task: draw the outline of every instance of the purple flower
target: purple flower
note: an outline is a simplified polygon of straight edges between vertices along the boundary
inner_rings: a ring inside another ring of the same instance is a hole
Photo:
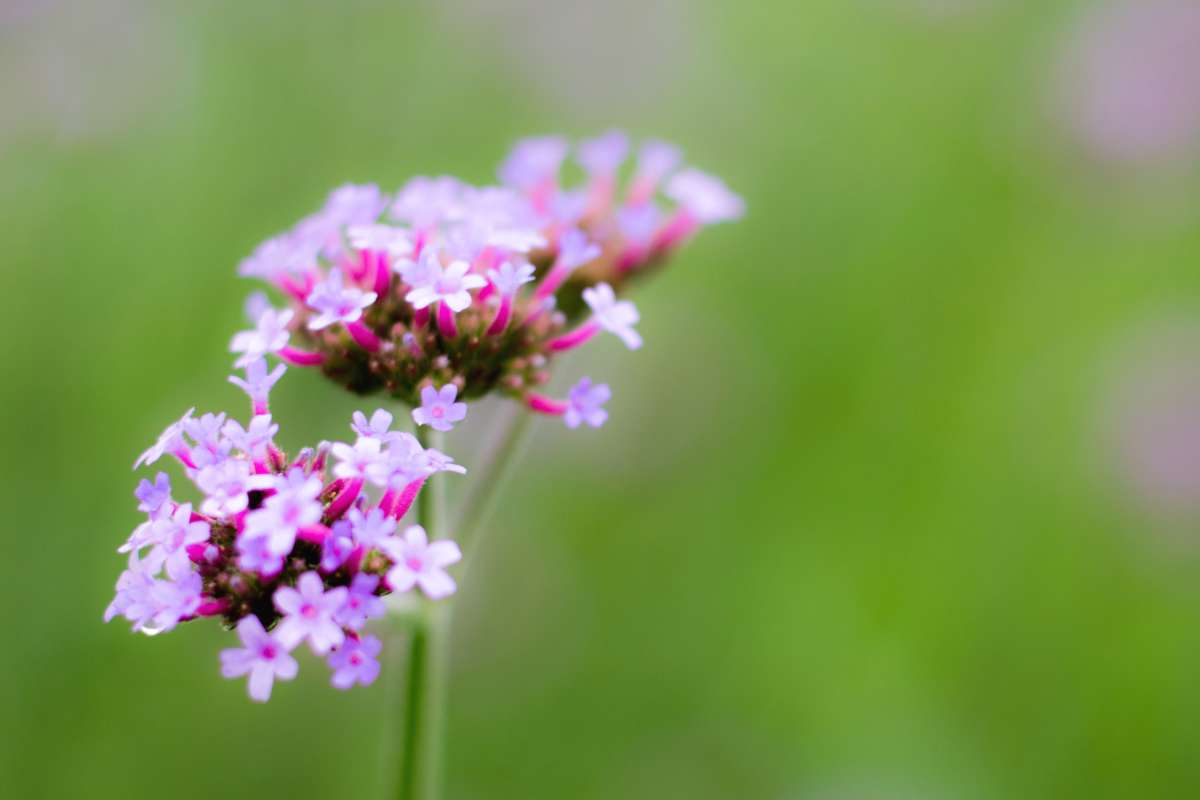
[[[193,408],[187,411],[181,419],[168,426],[159,437],[155,444],[140,455],[134,465],[134,469],[140,468],[143,464],[148,465],[155,463],[164,453],[187,449],[186,442],[183,437],[184,427],[191,419],[195,409]]]
[[[661,212],[654,202],[648,202],[637,205],[622,207],[617,213],[617,224],[622,236],[633,244],[642,245],[648,245],[661,225]]]
[[[145,563],[153,572],[165,563],[169,569],[176,567],[186,567],[189,562],[186,550],[187,546],[208,541],[210,534],[210,526],[202,521],[191,522],[192,508],[190,502],[178,506],[171,515],[162,517],[152,522],[143,541],[137,542],[130,541],[124,547],[130,549],[139,549],[147,545],[153,546],[145,558]]]
[[[377,637],[368,635],[358,639],[349,640],[342,646],[328,656],[327,663],[333,671],[331,682],[334,687],[343,690],[349,689],[356,683],[364,686],[369,685],[375,681],[380,671],[380,666],[377,659],[383,646]]]
[[[426,227],[461,215],[464,201],[463,197],[466,185],[458,179],[446,175],[437,178],[419,177],[411,179],[397,194],[391,208],[391,215],[399,220],[408,222],[418,227]]]
[[[489,269],[487,273],[488,278],[501,295],[510,296],[514,295],[522,285],[531,282],[534,278],[535,271],[533,266],[527,262],[514,263],[510,261],[505,261],[496,268]]]
[[[286,366],[280,363],[268,373],[266,359],[258,358],[245,365],[244,369],[246,377],[244,380],[236,376],[229,376],[228,380],[243,390],[251,400],[255,413],[262,409],[264,414],[268,404],[270,391],[286,371]]]
[[[205,493],[206,497],[201,506],[202,512],[212,515],[233,515],[247,509],[249,500],[248,494],[251,490],[261,488],[269,476],[253,474],[249,463],[241,459],[224,458],[201,468],[194,476],[195,484]]]
[[[564,414],[564,421],[568,428],[575,429],[583,422],[594,428],[600,428],[607,420],[608,412],[601,407],[611,398],[611,392],[607,384],[594,385],[589,377],[583,377],[570,391],[568,397],[568,406]]]
[[[314,475],[307,475],[298,467],[290,470],[286,476],[274,478],[275,493],[265,499],[261,507],[245,516],[245,529],[240,538],[239,545],[260,538],[266,539],[266,550],[277,556],[286,556],[293,548],[296,536],[301,528],[319,523],[324,509],[318,499],[322,487],[320,478]]]
[[[248,693],[252,699],[259,702],[266,702],[270,696],[274,680],[292,680],[298,672],[297,662],[289,653],[290,648],[285,647],[275,636],[267,633],[256,616],[248,615],[237,624],[237,633],[244,647],[225,649],[220,654],[222,677],[233,678],[249,674]]]
[[[646,140],[639,149],[638,162],[636,171],[639,178],[656,184],[674,170],[681,160],[682,154],[676,146],[660,140]]]
[[[406,230],[398,227],[382,224],[369,224],[350,227],[347,232],[347,237],[354,248],[361,250],[367,250],[381,252],[385,252],[394,257],[406,256],[412,252],[413,244]]]
[[[446,432],[451,430],[455,423],[462,421],[467,416],[467,404],[455,401],[458,389],[454,384],[447,384],[438,390],[429,385],[422,389],[421,394],[422,405],[412,410],[412,418],[417,425],[427,425],[438,431]]]
[[[171,490],[169,476],[163,472],[158,472],[153,484],[143,478],[135,492],[135,497],[140,501],[138,509],[146,513],[153,519],[167,512],[170,500]]]
[[[287,346],[290,334],[287,328],[295,313],[289,309],[279,311],[272,308],[266,308],[257,319],[254,329],[240,332],[234,335],[230,344],[230,352],[242,353],[235,363],[235,367],[245,367],[268,354],[276,353]]]
[[[466,468],[455,463],[453,458],[442,452],[433,448],[427,448],[424,454],[428,469],[431,473],[438,472],[451,472],[459,474],[466,474]]]
[[[392,535],[396,527],[396,522],[378,507],[373,508],[364,514],[360,509],[353,507],[347,513],[347,521],[352,527],[352,536],[355,542],[368,549],[378,547],[380,543]]]
[[[455,261],[443,269],[436,259],[427,262],[422,261],[424,274],[412,277],[424,281],[419,284],[413,283],[409,276],[405,276],[405,281],[414,287],[404,298],[416,308],[421,309],[439,301],[444,302],[453,311],[460,312],[468,308],[472,300],[469,290],[481,288],[487,283],[481,275],[469,274],[470,266],[466,261]]]
[[[334,587],[325,592],[322,580],[318,573],[309,571],[299,576],[296,588],[282,586],[274,593],[274,603],[279,612],[284,615],[275,633],[275,638],[290,651],[306,639],[312,651],[318,655],[325,655],[331,648],[341,645],[344,640],[343,629],[334,621],[333,616],[345,602],[348,592],[347,587]]]
[[[686,209],[698,221],[705,224],[711,224],[739,219],[744,213],[744,202],[739,196],[730,191],[720,179],[696,169],[687,169],[673,176],[666,187],[666,194]]]
[[[611,286],[605,282],[583,290],[583,298],[593,313],[593,318],[602,328],[617,335],[629,349],[636,350],[642,346],[642,339],[632,326],[639,321],[639,315],[634,304],[629,301],[618,301]]]
[[[628,138],[622,131],[612,130],[596,138],[580,142],[577,148],[577,161],[590,176],[610,175],[616,172],[627,155],[628,149]]]
[[[561,137],[550,136],[523,139],[516,144],[499,170],[499,176],[503,184],[522,190],[528,190],[556,179],[560,166],[568,151],[568,143]]]
[[[261,291],[253,291],[247,297],[244,303],[243,308],[244,314],[248,322],[252,325],[256,325],[264,312],[268,310],[272,309],[269,299],[265,293]]]
[[[560,236],[556,261],[556,266],[563,269],[572,270],[597,258],[601,253],[601,248],[590,240],[579,228],[570,228]]]
[[[320,568],[323,572],[330,573],[337,571],[344,563],[354,549],[355,543],[352,534],[352,525],[344,519],[336,522],[332,525],[329,535],[323,541]]]
[[[390,430],[394,418],[392,414],[384,409],[377,409],[368,421],[364,413],[360,411],[355,411],[352,416],[351,428],[359,437],[376,439],[382,442],[388,441],[395,435]]]
[[[335,621],[347,628],[360,631],[368,619],[382,617],[386,612],[384,601],[375,594],[380,582],[379,576],[360,572],[351,583],[345,602],[335,615]]]
[[[238,270],[239,275],[271,281],[277,280],[285,274],[298,275],[310,268],[316,263],[316,250],[289,232],[269,239],[258,246],[252,255],[243,260],[239,265]]]
[[[270,536],[264,536],[255,537],[243,536],[237,541],[238,557],[238,566],[243,570],[256,573],[265,577],[274,576],[282,570],[284,557],[289,553],[279,553],[272,549]]]
[[[277,424],[273,424],[271,414],[261,414],[253,417],[245,429],[235,420],[228,420],[222,428],[223,435],[231,442],[233,446],[252,458],[259,460],[265,457],[267,448],[280,428]]]
[[[394,592],[406,592],[417,586],[431,599],[441,599],[455,592],[456,584],[443,568],[459,561],[462,557],[458,545],[449,539],[429,543],[425,529],[417,524],[406,529],[402,538],[394,537],[382,544],[381,548],[394,564],[387,574],[388,583]]]
[[[348,479],[363,479],[382,462],[386,460],[385,454],[381,451],[382,444],[380,440],[372,437],[360,437],[353,446],[340,442],[332,443],[330,451],[332,455],[338,462],[333,469],[333,473],[336,477]]]
[[[363,310],[373,304],[377,298],[376,292],[365,292],[353,286],[344,286],[341,270],[333,267],[326,279],[315,286],[306,299],[306,304],[319,313],[307,322],[309,330],[319,330],[339,322],[344,323],[352,323],[361,319]]]

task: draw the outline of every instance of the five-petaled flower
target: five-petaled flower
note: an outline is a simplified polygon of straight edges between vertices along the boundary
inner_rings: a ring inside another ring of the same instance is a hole
[[[422,390],[421,395],[422,405],[412,410],[412,418],[416,424],[429,426],[438,431],[445,432],[450,430],[467,416],[467,404],[456,401],[458,388],[453,384],[447,384],[439,390],[429,385]]]
[[[348,588],[341,586],[325,590],[323,581],[316,572],[306,572],[299,577],[296,588],[284,586],[276,590],[274,597],[274,605],[284,616],[275,633],[277,640],[290,650],[306,639],[314,654],[323,655],[343,642],[345,637],[342,627],[334,621],[334,615],[339,612],[347,597]]]
[[[229,678],[249,675],[248,692],[252,700],[265,703],[270,697],[274,680],[292,680],[298,672],[298,663],[289,653],[291,648],[284,646],[277,636],[266,632],[257,617],[249,614],[237,624],[237,633],[244,647],[223,650],[220,655],[222,676]]]
[[[385,577],[394,592],[407,592],[415,586],[432,599],[441,599],[454,593],[457,587],[455,582],[444,569],[461,560],[461,552],[457,544],[449,540],[429,542],[424,528],[418,524],[406,528],[402,537],[395,537],[382,543],[381,548],[394,564]]]

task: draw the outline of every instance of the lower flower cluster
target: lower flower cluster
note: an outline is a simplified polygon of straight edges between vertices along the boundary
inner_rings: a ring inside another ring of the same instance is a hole
[[[355,443],[323,443],[288,457],[274,443],[276,431],[263,394],[254,401],[255,414],[246,427],[222,414],[187,415],[171,425],[134,465],[151,464],[168,455],[175,457],[202,496],[198,503],[176,501],[167,472],[141,482],[134,494],[147,517],[118,550],[129,555],[104,619],[122,616],[139,632],[154,635],[200,617],[217,617],[236,631],[242,645],[221,652],[221,673],[228,678],[248,676],[249,695],[256,701],[268,700],[275,680],[289,680],[298,673],[293,651],[302,644],[327,661],[335,688],[373,683],[379,672],[380,640],[363,632],[368,620],[385,614],[384,595],[417,591],[434,600],[450,596],[457,586],[445,569],[462,558],[453,540],[429,541],[423,527],[399,525],[429,477],[438,471],[466,472],[443,453],[423,446],[412,434],[390,430],[392,415],[380,409],[370,418],[354,414]]]

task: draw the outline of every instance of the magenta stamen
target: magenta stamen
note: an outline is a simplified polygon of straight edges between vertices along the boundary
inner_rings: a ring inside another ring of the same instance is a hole
[[[373,353],[378,351],[381,345],[380,340],[361,320],[357,320],[346,324],[346,329],[357,344],[365,350]]]
[[[278,351],[278,355],[285,361],[291,364],[299,366],[311,366],[320,365],[324,359],[324,355],[320,353],[305,351],[290,347],[284,347]]]
[[[497,335],[503,332],[507,327],[512,315],[512,311],[513,299],[511,295],[503,295],[501,302],[495,318],[487,330],[488,335]]]
[[[454,312],[444,300],[438,302],[437,319],[437,323],[438,329],[444,338],[452,339],[458,337],[458,332]]]
[[[390,515],[399,521],[405,515],[412,505],[425,482],[426,478],[420,478],[405,485],[398,498],[394,501]]]
[[[531,410],[543,414],[554,416],[562,416],[567,410],[569,406],[567,402],[557,400],[535,393],[531,393],[526,398],[526,403]]]
[[[340,518],[350,507],[361,491],[364,481],[359,477],[348,482],[326,509],[324,519],[331,521]]]
[[[297,531],[297,538],[310,543],[318,545],[322,545],[331,532],[327,526],[320,524],[315,524],[302,527]]]
[[[597,334],[600,330],[600,325],[594,319],[571,331],[550,341],[548,347],[553,351],[565,351],[583,344]]]

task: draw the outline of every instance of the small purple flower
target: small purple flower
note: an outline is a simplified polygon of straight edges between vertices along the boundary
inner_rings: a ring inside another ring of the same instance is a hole
[[[323,572],[330,573],[337,571],[344,563],[354,549],[355,543],[352,534],[352,526],[346,519],[338,521],[332,525],[329,535],[323,541],[320,568]]]
[[[455,463],[453,458],[442,452],[433,448],[427,448],[424,453],[426,462],[430,473],[441,472],[450,472],[458,474],[466,474],[466,468]]]
[[[527,262],[519,262],[515,264],[510,261],[505,261],[496,268],[488,269],[487,276],[497,291],[504,296],[514,296],[522,285],[533,281],[535,272],[534,267]]]
[[[352,416],[351,430],[360,437],[377,439],[382,442],[387,442],[395,435],[390,430],[394,418],[392,414],[384,409],[378,409],[371,415],[369,422],[362,411],[355,411]]]
[[[382,444],[380,440],[372,437],[360,437],[353,446],[340,442],[334,442],[331,446],[330,453],[338,462],[333,469],[333,473],[336,477],[348,479],[363,479],[385,459],[385,454],[381,452]]]
[[[407,256],[413,251],[413,244],[406,230],[398,227],[381,224],[370,224],[351,227],[347,232],[347,237],[354,248],[361,250],[366,250],[386,253],[394,257]]]
[[[167,512],[171,494],[171,489],[169,477],[165,472],[158,472],[153,483],[143,479],[135,491],[135,497],[140,501],[138,509],[146,513],[153,519]]]
[[[316,250],[290,233],[286,233],[267,240],[258,246],[253,253],[239,264],[238,271],[239,275],[273,281],[286,274],[299,275],[316,263]],[[258,317],[254,316],[251,321],[256,322]]]
[[[187,566],[189,561],[186,550],[189,545],[207,542],[210,535],[210,526],[202,521],[191,522],[192,507],[189,502],[177,507],[171,515],[157,519],[151,524],[146,541],[138,543],[127,543],[126,548],[132,544],[136,548],[149,544],[154,545],[145,558],[145,563],[152,569],[156,569],[165,563],[169,569]]]
[[[461,552],[457,544],[449,540],[441,540],[430,543],[424,528],[414,524],[405,530],[403,537],[394,537],[383,543],[382,550],[394,562],[387,574],[388,583],[394,592],[406,592],[417,586],[431,599],[440,599],[456,592],[456,584],[443,568],[461,560]]]
[[[379,576],[360,572],[351,583],[345,602],[335,615],[335,621],[347,628],[360,631],[368,619],[382,617],[386,612],[385,602],[375,594],[380,582]]]
[[[377,659],[383,646],[377,637],[368,635],[358,639],[351,639],[328,656],[327,663],[333,671],[331,682],[334,687],[343,690],[347,690],[357,683],[364,686],[369,685],[375,681],[380,671],[380,666]]]
[[[589,377],[583,377],[570,391],[568,397],[568,406],[564,414],[564,421],[568,428],[577,428],[582,422],[599,429],[606,421],[609,413],[601,407],[611,398],[611,392],[607,384],[594,385]]]
[[[252,325],[256,325],[264,312],[268,310],[272,309],[269,299],[265,293],[261,291],[253,291],[247,297],[243,307],[244,314],[248,322]]]
[[[635,350],[641,347],[643,342],[641,337],[632,326],[639,321],[639,315],[634,304],[629,301],[618,301],[611,286],[605,282],[583,290],[583,298],[592,311],[595,322],[608,331],[618,336],[630,350]]]
[[[260,508],[249,513],[245,519],[245,529],[239,540],[240,545],[255,539],[266,539],[266,551],[278,556],[285,556],[290,553],[300,529],[319,522],[324,509],[318,499],[322,486],[320,478],[314,475],[307,475],[298,467],[292,469],[283,477],[257,476],[273,481],[275,493],[266,498]]]
[[[637,205],[627,206],[619,209],[616,216],[618,228],[625,239],[634,244],[644,246],[649,244],[660,227],[662,220],[661,211],[654,202],[648,202]]]
[[[306,304],[319,313],[307,322],[309,330],[319,330],[337,323],[353,323],[361,319],[363,310],[373,304],[377,298],[376,292],[366,292],[356,287],[344,285],[341,270],[333,267],[326,279],[315,286],[306,299]]]
[[[230,352],[242,353],[235,363],[235,367],[244,367],[268,354],[276,353],[287,346],[290,335],[287,327],[295,314],[291,309],[279,310],[267,307],[257,319],[254,329],[240,332],[234,335],[230,344]]]
[[[285,647],[275,636],[267,633],[258,618],[249,614],[237,624],[237,633],[244,647],[225,649],[220,654],[222,676],[226,678],[234,678],[249,674],[248,693],[252,699],[259,702],[266,702],[270,696],[274,680],[292,680],[298,672],[297,662],[289,653],[290,648]]]
[[[372,508],[364,514],[358,507],[352,507],[347,514],[347,521],[352,527],[351,534],[355,542],[368,549],[377,547],[383,541],[392,535],[396,527],[396,522],[379,507]]]
[[[446,384],[439,390],[429,385],[422,389],[421,394],[422,405],[412,410],[412,418],[417,425],[427,425],[438,431],[446,432],[451,430],[455,423],[462,421],[467,416],[467,404],[455,401],[458,389],[454,384]]]
[[[272,549],[270,537],[266,536],[252,537],[244,536],[239,539],[237,544],[238,554],[238,566],[243,570],[256,573],[265,577],[271,577],[282,571],[284,558],[287,554],[279,554]]]
[[[660,140],[646,140],[639,149],[638,162],[636,171],[639,178],[656,184],[673,171],[682,159],[682,154],[676,146]]]
[[[426,272],[418,278],[424,282],[420,284],[412,283],[411,274],[405,276],[405,281],[414,287],[404,298],[417,309],[423,309],[436,302],[444,302],[452,311],[461,312],[468,308],[472,301],[470,290],[482,288],[487,282],[480,274],[469,274],[470,266],[466,261],[455,261],[443,269],[435,259],[429,262],[421,261]]]
[[[596,138],[579,142],[576,159],[586,172],[593,176],[606,176],[615,173],[626,157],[628,150],[628,138],[622,131],[612,130]]]
[[[271,414],[261,414],[253,417],[247,427],[243,428],[241,424],[235,420],[228,420],[222,428],[222,433],[235,447],[254,459],[259,460],[265,457],[268,445],[272,442],[279,429],[278,425],[272,423]]]
[[[570,228],[560,236],[558,244],[558,253],[556,259],[556,264],[560,269],[572,270],[597,258],[601,253],[601,248],[596,244],[588,239],[587,235],[577,228]]]
[[[420,228],[434,225],[446,219],[460,216],[462,212],[466,185],[458,179],[446,175],[437,178],[419,177],[411,179],[397,194],[391,208],[391,215],[396,219],[408,222]]]
[[[223,458],[201,468],[194,476],[195,484],[207,495],[201,506],[202,512],[212,515],[233,515],[245,510],[249,502],[248,494],[252,489],[262,488],[263,481],[270,476],[253,475],[249,462],[234,458]]]
[[[187,411],[181,419],[168,426],[159,437],[155,444],[140,455],[132,468],[137,469],[144,465],[154,464],[164,453],[187,449],[186,442],[183,437],[184,427],[191,419],[195,409],[193,408]]]
[[[567,154],[568,143],[562,137],[548,136],[523,139],[516,144],[499,170],[499,177],[504,184],[522,190],[529,190],[556,179],[561,164]]]
[[[344,640],[343,629],[334,621],[333,616],[343,605],[348,594],[347,587],[334,587],[325,592],[323,582],[318,573],[309,571],[299,576],[296,588],[284,586],[277,589],[274,595],[274,605],[284,616],[275,633],[275,638],[290,651],[306,639],[315,655],[325,655],[331,648],[341,645]]]
[[[236,376],[229,376],[227,380],[243,390],[249,397],[255,414],[265,413],[269,405],[269,395],[271,390],[286,371],[286,366],[280,363],[272,370],[267,372],[267,363],[265,359],[259,358],[246,365],[244,370],[246,375],[244,380]]]
[[[666,195],[682,206],[698,221],[705,224],[711,224],[739,219],[745,212],[744,200],[728,189],[720,179],[696,169],[687,169],[673,176],[666,186]]]

